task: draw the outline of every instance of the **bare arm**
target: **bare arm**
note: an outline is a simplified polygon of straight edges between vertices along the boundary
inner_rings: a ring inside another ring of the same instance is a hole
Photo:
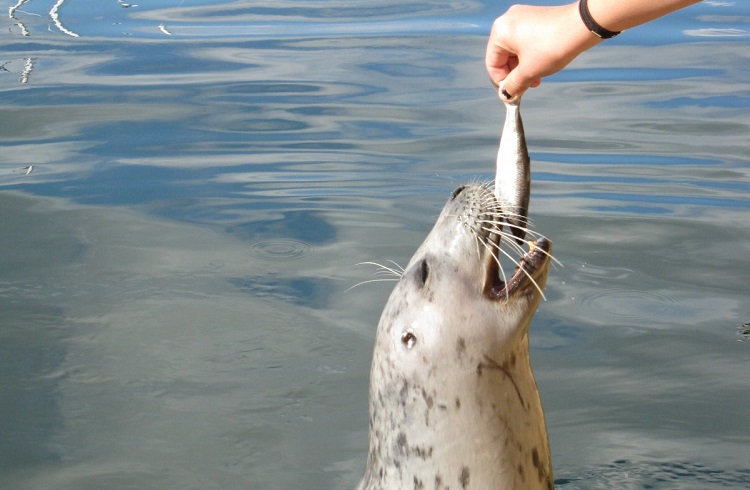
[[[579,12],[579,1],[570,4],[546,7],[523,5],[514,5],[502,16],[495,20],[487,46],[485,63],[492,82],[498,86],[505,81],[505,90],[514,96],[520,96],[530,87],[537,87],[541,82],[541,78],[560,71],[580,54],[603,40],[586,28]],[[697,2],[701,0],[588,0],[588,9],[593,19],[601,26],[611,31],[620,31],[640,25]]]
[[[701,0],[593,0],[588,2],[589,10],[594,18],[602,25],[613,31],[620,31],[641,25],[693,4],[697,3]]]

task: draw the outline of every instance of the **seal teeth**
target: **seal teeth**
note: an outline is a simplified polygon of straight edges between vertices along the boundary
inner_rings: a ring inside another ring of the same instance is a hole
[[[496,301],[504,300],[510,300],[512,296],[528,284],[532,285],[543,295],[541,288],[537,284],[536,279],[537,273],[541,268],[545,266],[547,260],[550,256],[551,242],[543,237],[535,241],[528,241],[529,249],[517,262],[512,274],[503,281],[502,265],[494,263],[489,266],[492,268],[491,276],[495,280],[486,290],[489,299]]]

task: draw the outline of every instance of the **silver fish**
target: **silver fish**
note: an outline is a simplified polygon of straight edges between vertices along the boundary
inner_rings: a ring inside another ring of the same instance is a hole
[[[496,164],[495,195],[503,211],[507,216],[506,220],[512,233],[519,243],[525,238],[528,216],[528,211],[530,196],[530,163],[520,111],[520,99],[517,98],[511,102],[504,102],[506,109],[506,117],[501,136]]]

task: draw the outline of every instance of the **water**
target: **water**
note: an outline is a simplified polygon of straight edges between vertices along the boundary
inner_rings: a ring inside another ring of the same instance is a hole
[[[367,260],[407,262],[457,184],[491,177],[503,110],[491,89],[482,62],[489,23],[507,7],[489,2],[242,2],[190,0],[148,2],[32,0],[6,3],[13,15],[1,21],[0,122],[0,489],[173,488],[353,488],[363,471],[367,440],[367,377],[375,326],[392,284],[375,283],[347,289],[372,277],[372,268],[354,265]],[[544,301],[532,324],[532,356],[547,417],[558,488],[750,488],[748,348],[750,244],[750,59],[747,3],[704,2],[600,45],[524,98],[524,119],[533,160],[531,215],[537,229],[552,239],[562,267],[552,270]]]

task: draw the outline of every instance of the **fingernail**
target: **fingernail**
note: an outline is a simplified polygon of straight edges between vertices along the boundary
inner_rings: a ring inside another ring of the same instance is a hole
[[[509,101],[513,99],[514,96],[509,93],[504,87],[501,87],[500,90],[500,95],[505,101]]]

